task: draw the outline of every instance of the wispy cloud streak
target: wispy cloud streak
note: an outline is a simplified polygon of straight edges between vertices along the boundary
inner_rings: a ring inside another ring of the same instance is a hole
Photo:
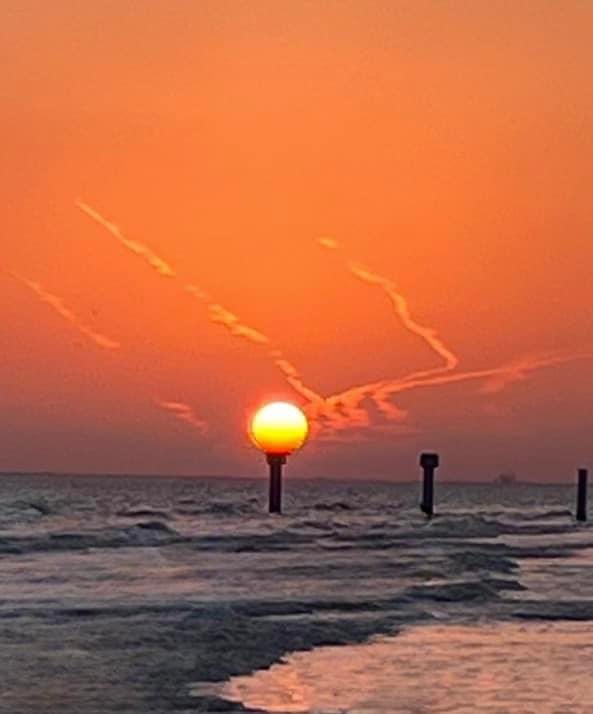
[[[421,338],[444,362],[444,370],[454,370],[459,364],[459,359],[438,335],[434,328],[421,325],[411,315],[407,301],[403,295],[398,291],[394,282],[380,275],[357,263],[350,263],[349,268],[352,274],[368,284],[379,286],[391,299],[396,313],[407,330]]]
[[[406,330],[419,337],[444,361],[443,367],[435,369],[449,371],[455,369],[459,363],[459,358],[437,333],[434,328],[422,325],[413,318],[407,300],[399,290],[395,282],[371,270],[358,262],[350,261],[347,265],[348,270],[357,278],[368,284],[377,286],[382,289],[392,302],[395,312]],[[337,250],[339,246],[338,242],[330,238],[320,238],[318,241],[320,245],[331,250]],[[431,373],[435,370],[431,370],[427,373]]]
[[[408,414],[391,402],[392,396],[416,389],[441,386],[469,381],[484,381],[479,391],[484,394],[498,393],[509,385],[528,378],[534,371],[579,360],[593,358],[592,350],[575,353],[561,353],[524,356],[501,366],[476,370],[456,371],[459,365],[459,358],[438,334],[434,328],[422,325],[413,318],[406,300],[398,290],[394,282],[355,262],[347,262],[346,266],[353,275],[366,283],[380,287],[391,299],[397,316],[407,330],[421,338],[441,358],[443,365],[431,369],[416,371],[403,377],[382,380],[352,387],[340,393],[328,396],[321,401],[315,400],[305,406],[310,418],[323,424],[331,434],[347,429],[357,428],[371,422],[366,406],[367,402],[374,404],[380,413],[389,421],[402,422]],[[338,242],[331,238],[322,238],[317,241],[324,247],[334,251],[339,248]]]
[[[280,350],[273,348],[271,338],[258,329],[245,323],[237,314],[218,302],[205,290],[200,286],[193,283],[186,283],[183,288],[185,292],[204,304],[207,310],[209,320],[213,323],[222,326],[231,336],[245,340],[259,347],[270,347],[267,356],[280,371],[290,386],[305,400],[320,401],[322,397],[305,384],[296,367],[286,359]],[[75,205],[83,212],[106,230],[115,238],[137,255],[144,258],[158,273],[171,277],[176,277],[177,273],[171,265],[144,244],[137,241],[132,241],[125,236],[117,225],[108,220],[89,204],[79,200]]]
[[[135,254],[141,257],[155,270],[163,276],[172,277],[176,274],[169,263],[159,256],[150,248],[145,244],[139,241],[131,239],[125,236],[117,225],[107,219],[87,203],[77,199],[75,205],[90,218],[104,228],[124,246]]]
[[[39,283],[29,280],[15,273],[10,273],[12,277],[27,287],[37,295],[40,300],[50,306],[65,320],[75,327],[79,332],[98,346],[102,348],[111,350],[120,348],[120,343],[110,338],[95,330],[84,322],[79,316],[66,306],[62,298],[45,290]]]
[[[497,367],[428,376],[412,376],[400,379],[384,380],[351,388],[341,393],[328,397],[321,403],[312,403],[306,406],[309,417],[327,423],[331,431],[347,429],[363,424],[366,412],[362,406],[366,399],[376,400],[378,395],[385,400],[397,394],[418,389],[442,386],[471,381],[484,381],[484,386],[480,389],[480,393],[491,394],[500,392],[508,385],[527,378],[535,371],[576,361],[593,359],[593,350],[571,354],[541,355],[522,358]],[[347,418],[343,422],[335,418],[336,405],[341,405]],[[396,420],[405,416],[405,412],[393,414]]]
[[[210,321],[224,327],[232,336],[245,339],[256,344],[265,345],[270,344],[270,339],[265,335],[251,326],[244,324],[238,316],[224,306],[214,301],[206,291],[194,284],[188,283],[184,288],[186,292],[206,304]],[[101,226],[123,245],[135,254],[143,259],[161,275],[168,277],[176,277],[176,272],[172,265],[156,253],[144,243],[127,238],[118,226],[106,218],[94,208],[81,200],[77,200],[74,204],[90,218]]]
[[[458,357],[447,345],[434,328],[423,325],[413,318],[407,300],[398,289],[395,282],[371,270],[358,262],[346,261],[345,266],[353,276],[370,285],[379,287],[390,299],[397,317],[407,331],[423,340],[441,360],[442,364],[433,368],[414,372],[398,380],[377,382],[354,387],[339,394],[327,397],[322,404],[316,403],[308,407],[314,418],[322,418],[333,430],[359,426],[365,422],[370,422],[364,403],[368,399],[388,421],[402,422],[408,414],[390,401],[392,384],[426,378],[454,371],[460,363]],[[332,251],[338,251],[340,246],[334,238],[324,237],[317,240],[321,246]]]
[[[571,353],[548,353],[537,355],[527,355],[512,361],[507,366],[488,376],[479,391],[483,394],[497,394],[504,390],[508,385],[528,379],[530,373],[536,370],[579,361],[593,359],[593,350],[586,350],[581,352]]]
[[[216,303],[212,303],[208,305],[209,316],[212,322],[223,325],[232,335],[244,338],[257,344],[269,344],[270,339],[259,331],[242,323],[236,315],[221,305]]]
[[[269,337],[255,328],[244,323],[239,316],[224,306],[214,301],[208,293],[198,286],[194,284],[186,284],[184,289],[188,293],[205,304],[207,309],[210,322],[220,325],[230,334],[235,337],[242,338],[257,345],[269,345],[271,341]]]
[[[283,354],[280,350],[275,349],[270,351],[269,355],[272,359],[274,363],[282,373],[291,387],[301,396],[308,401],[319,404],[324,400],[321,395],[305,384],[304,380],[297,369]]]
[[[191,406],[185,403],[177,401],[171,401],[155,399],[155,403],[164,410],[171,414],[177,419],[191,426],[203,435],[208,431],[208,425],[206,421],[197,417]]]
[[[527,378],[535,370],[576,360],[593,358],[593,352],[522,357],[502,366],[477,370],[457,371],[460,363],[458,356],[434,328],[420,323],[413,317],[407,301],[394,281],[355,261],[345,261],[345,267],[358,280],[382,290],[391,301],[395,315],[408,332],[422,340],[440,360],[440,364],[429,369],[417,370],[399,378],[390,378],[352,387],[333,395],[323,396],[307,384],[297,368],[265,333],[247,324],[235,313],[217,301],[204,289],[193,283],[184,284],[184,291],[205,305],[209,321],[223,327],[231,336],[246,340],[254,345],[267,348],[265,353],[302,401],[315,430],[324,438],[341,438],[340,434],[347,430],[353,434],[371,428],[382,428],[371,415],[372,406],[398,433],[410,433],[406,424],[407,412],[392,402],[392,398],[397,394],[425,387],[435,387],[474,380],[483,382],[480,392],[493,395],[513,383]],[[169,277],[176,277],[176,272],[172,266],[143,243],[128,239],[115,224],[105,218],[91,206],[81,201],[77,201],[78,208],[100,225],[128,249],[145,260],[159,274]],[[193,413],[191,407],[181,402],[156,401],[162,408],[203,432],[207,425]],[[338,252],[340,245],[332,237],[318,238],[318,243],[326,249]]]

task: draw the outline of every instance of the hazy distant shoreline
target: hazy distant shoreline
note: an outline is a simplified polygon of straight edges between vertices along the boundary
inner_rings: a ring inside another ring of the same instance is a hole
[[[246,482],[258,482],[267,480],[267,476],[264,472],[260,476],[196,474],[127,473],[123,472],[74,472],[44,471],[21,471],[1,470],[0,477],[26,477],[91,478],[175,479],[213,481],[228,480]],[[332,482],[336,483],[371,484],[394,484],[411,485],[420,483],[420,477],[412,479],[398,479],[374,476],[369,478],[359,477],[331,476],[307,477],[290,476],[286,482],[312,483]],[[526,479],[517,479],[512,482],[505,483],[497,481],[495,477],[485,481],[439,478],[436,484],[451,485],[487,486],[513,487],[525,485],[536,486],[564,486],[571,485],[572,481],[568,478],[563,481],[541,481]]]

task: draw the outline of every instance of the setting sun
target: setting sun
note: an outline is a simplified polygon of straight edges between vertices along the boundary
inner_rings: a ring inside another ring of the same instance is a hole
[[[128,714],[232,711],[304,714],[319,712],[593,713],[593,208],[593,0],[0,0],[0,131],[2,135],[0,313],[0,714]]]
[[[251,420],[249,431],[252,439],[258,448],[268,454],[280,454],[287,455],[302,447],[308,435],[309,428],[306,416],[297,406],[287,402],[272,402],[259,409]]]

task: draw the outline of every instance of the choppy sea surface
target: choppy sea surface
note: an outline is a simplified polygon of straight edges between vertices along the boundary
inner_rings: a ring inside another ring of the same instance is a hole
[[[283,517],[266,515],[266,482],[226,479],[5,475],[0,477],[0,712],[10,714],[84,714],[246,711],[313,714],[382,714],[404,712],[593,713],[593,530],[573,520],[574,488],[568,485],[438,485],[438,515],[429,521],[418,511],[418,484],[308,482],[287,479]]]

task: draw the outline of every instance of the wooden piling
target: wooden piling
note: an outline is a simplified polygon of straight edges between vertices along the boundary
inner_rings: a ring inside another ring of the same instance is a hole
[[[434,482],[435,470],[439,465],[439,456],[435,453],[422,453],[420,457],[420,465],[423,470],[423,481],[422,500],[420,506],[423,513],[429,517],[434,516]]]
[[[587,521],[587,497],[588,471],[585,469],[579,469],[578,474],[577,497],[577,502],[576,517],[577,521],[583,522]]]
[[[270,467],[269,502],[269,512],[272,514],[280,514],[282,511],[282,468],[286,461],[286,456],[281,454],[267,454],[267,461]]]

